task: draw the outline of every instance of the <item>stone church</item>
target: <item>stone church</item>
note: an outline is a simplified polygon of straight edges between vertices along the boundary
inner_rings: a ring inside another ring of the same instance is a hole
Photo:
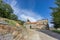
[[[24,26],[29,29],[49,29],[48,20],[46,19],[47,20],[42,19],[44,20],[39,20],[36,22],[30,22],[28,19],[27,22],[24,23]]]

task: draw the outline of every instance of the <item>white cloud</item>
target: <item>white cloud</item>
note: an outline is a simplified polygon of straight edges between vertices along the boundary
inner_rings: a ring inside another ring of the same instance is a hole
[[[15,14],[17,15],[19,19],[24,20],[30,19],[28,20],[33,21],[34,21],[40,20],[44,17],[37,15],[37,13],[30,10],[25,9],[21,9],[18,5],[16,0],[11,0],[7,1],[9,0],[3,0],[5,1],[11,5],[13,9]]]
[[[19,16],[24,20],[25,18],[25,20],[28,19],[33,22],[35,22],[37,20],[33,18],[35,17],[33,17],[27,16],[23,14],[24,15]]]

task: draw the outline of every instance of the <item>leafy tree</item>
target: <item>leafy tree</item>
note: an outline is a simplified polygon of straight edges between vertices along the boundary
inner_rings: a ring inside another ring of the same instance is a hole
[[[10,16],[11,13],[13,13],[13,11],[10,5],[6,3],[5,3],[1,0],[0,1],[0,16],[6,18],[8,18],[8,14]]]
[[[15,14],[11,14],[9,19],[16,20],[18,20],[18,18]]]
[[[17,22],[21,25],[23,25],[25,22],[21,20],[17,20]]]
[[[55,0],[55,4],[58,6],[53,8],[52,6],[51,9],[53,10],[52,14],[53,20],[52,24],[53,23],[55,28],[58,29],[56,28],[60,28],[60,0]]]
[[[1,0],[0,1],[0,17],[9,18],[7,19],[17,20],[18,18],[14,13],[13,15],[13,10],[11,6],[10,5],[6,3]]]

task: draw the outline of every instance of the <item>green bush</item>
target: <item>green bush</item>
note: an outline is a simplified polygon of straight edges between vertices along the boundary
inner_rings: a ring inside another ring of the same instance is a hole
[[[52,31],[60,34],[60,30],[54,30]]]
[[[16,22],[12,20],[5,20],[5,23],[6,21],[9,25],[13,25],[16,26]]]

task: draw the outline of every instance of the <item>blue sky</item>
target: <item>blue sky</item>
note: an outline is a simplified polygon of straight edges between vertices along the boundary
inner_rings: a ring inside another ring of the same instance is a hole
[[[51,18],[50,14],[51,16],[51,9],[48,8],[51,7],[55,7],[57,5],[54,4],[54,0],[4,0],[5,2],[11,5],[13,9],[15,14],[17,15],[19,19],[24,20],[24,21],[28,19],[33,22],[39,20],[44,19],[48,19],[50,23]]]

